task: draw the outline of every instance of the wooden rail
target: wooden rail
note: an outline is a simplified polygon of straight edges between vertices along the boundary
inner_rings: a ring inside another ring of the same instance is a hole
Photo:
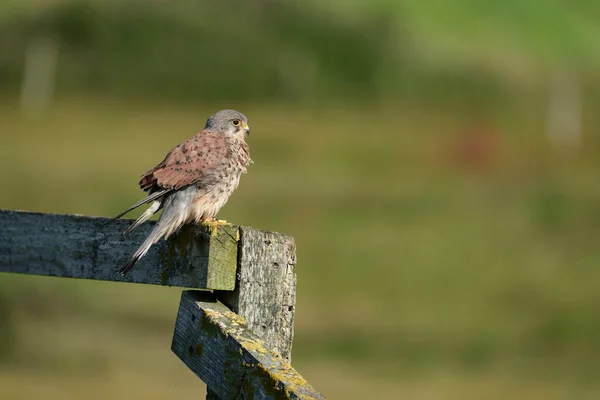
[[[290,365],[295,307],[295,245],[292,238],[283,234],[232,225],[213,228],[195,225],[185,227],[170,239],[154,246],[125,278],[117,273],[118,268],[137,247],[152,228],[153,222],[145,223],[124,240],[120,239],[121,232],[132,222],[125,219],[106,226],[107,218],[0,210],[0,272],[5,272],[186,287],[213,291],[183,291],[171,350],[208,385],[207,399],[323,399],[322,395],[314,390]]]

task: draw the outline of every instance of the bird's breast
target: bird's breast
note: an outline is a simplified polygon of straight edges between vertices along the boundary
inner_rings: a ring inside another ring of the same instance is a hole
[[[198,187],[198,191],[193,201],[190,219],[194,220],[198,222],[204,219],[210,219],[215,217],[223,206],[224,206],[235,189],[238,187],[241,175],[246,168],[228,168],[219,181],[208,187]]]

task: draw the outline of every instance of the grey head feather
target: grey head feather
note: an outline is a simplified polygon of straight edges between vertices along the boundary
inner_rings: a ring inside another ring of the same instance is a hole
[[[224,109],[226,110],[221,110],[216,113],[208,118],[204,129],[209,129],[214,130],[221,131],[229,129],[231,121],[235,120],[239,120],[246,125],[248,122],[247,116],[235,110]]]

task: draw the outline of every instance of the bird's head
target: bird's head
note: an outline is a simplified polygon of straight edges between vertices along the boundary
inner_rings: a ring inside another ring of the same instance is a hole
[[[222,133],[231,135],[242,138],[246,135],[250,133],[250,129],[248,125],[248,118],[243,114],[234,110],[222,110],[209,117],[206,123],[205,129],[209,129],[221,132]]]

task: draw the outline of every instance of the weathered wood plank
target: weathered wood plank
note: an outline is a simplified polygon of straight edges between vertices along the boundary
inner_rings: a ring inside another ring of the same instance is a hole
[[[176,323],[172,346],[172,351],[222,399],[323,399],[322,395],[314,390],[278,353],[274,351],[249,328],[244,318],[234,313],[218,301],[213,294],[207,292],[183,291]]]
[[[296,263],[296,250],[293,238],[280,233],[269,232],[246,227],[240,227],[240,243],[239,247],[237,283],[234,292],[215,292],[216,296],[233,311],[244,317],[249,327],[266,342],[267,346],[280,353],[287,362],[291,362],[291,354],[294,329],[295,302],[296,292],[296,276],[294,272],[294,267]],[[219,396],[208,386],[206,400],[219,400]]]
[[[0,210],[0,272],[7,272],[64,277],[175,286],[203,289],[233,290],[235,286],[237,253],[238,227],[234,225],[221,226],[216,229],[197,225],[185,227],[170,239],[156,244],[125,278],[116,272],[122,264],[137,248],[152,228],[155,222],[146,222],[123,240],[119,237],[132,220],[119,220],[107,226],[108,218]]]
[[[296,247],[292,237],[279,233],[265,231],[247,227],[240,227],[240,236],[238,262],[238,272],[236,288],[231,292],[216,292],[217,297],[233,311],[244,317],[249,327],[266,342],[268,346],[279,353],[290,363],[291,359],[296,293],[296,276],[294,270],[296,262]]]

